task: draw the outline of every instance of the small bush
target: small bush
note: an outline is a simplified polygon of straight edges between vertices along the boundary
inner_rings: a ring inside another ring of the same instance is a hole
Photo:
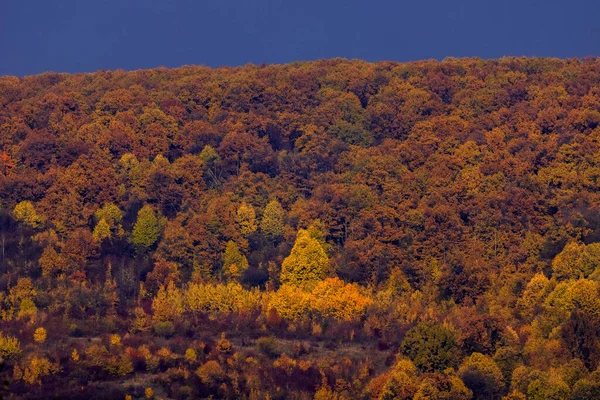
[[[174,333],[175,329],[173,323],[169,321],[159,321],[154,324],[154,331],[156,335],[164,337],[171,337]]]
[[[277,344],[275,338],[271,337],[262,337],[257,340],[256,345],[259,351],[271,358],[275,358],[280,354],[277,348]]]

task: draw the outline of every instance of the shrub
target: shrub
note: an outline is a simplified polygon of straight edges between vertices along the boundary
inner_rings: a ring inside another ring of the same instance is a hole
[[[259,351],[266,355],[267,357],[274,358],[278,356],[279,354],[276,341],[274,337],[262,337],[257,340],[256,345]]]
[[[210,386],[215,385],[224,379],[225,374],[220,365],[217,361],[212,360],[207,362],[201,366],[196,370],[196,374],[205,385]]]
[[[47,334],[46,330],[42,327],[40,327],[36,329],[34,333],[34,341],[40,343],[44,343],[46,339],[47,335]]]
[[[174,333],[175,329],[173,323],[169,321],[159,321],[154,324],[154,331],[156,335],[164,337],[171,337]]]

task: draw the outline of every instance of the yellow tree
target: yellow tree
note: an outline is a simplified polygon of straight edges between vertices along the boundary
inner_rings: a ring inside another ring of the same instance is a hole
[[[180,317],[184,310],[183,307],[183,297],[180,291],[175,285],[173,281],[170,281],[166,289],[162,284],[156,296],[152,301],[153,319],[158,322],[167,321],[171,321]]]
[[[384,399],[412,399],[418,389],[418,372],[416,367],[412,361],[404,359],[398,361],[394,367],[386,375],[387,378],[381,390],[379,398]]]
[[[317,239],[313,238],[307,230],[300,229],[298,232],[296,240],[289,256],[282,262],[281,280],[282,284],[287,283],[298,285],[312,285],[325,277],[326,272],[329,267],[329,260],[325,251]]]
[[[20,344],[17,338],[15,337],[5,335],[0,331],[0,356],[4,359],[10,359],[16,357],[20,352]]]
[[[98,221],[98,222],[94,229],[93,234],[94,240],[98,241],[96,242],[101,242],[105,239],[110,239],[111,235],[111,231],[109,225],[104,218],[103,218]]]
[[[41,327],[40,327],[36,329],[34,333],[34,341],[40,343],[44,343],[46,339],[47,335],[45,328]]]
[[[236,217],[236,221],[239,226],[241,234],[246,237],[251,234],[257,230],[256,216],[254,208],[250,205],[244,202],[238,208]]]
[[[239,279],[248,268],[248,262],[245,256],[241,254],[238,246],[233,241],[229,241],[226,246],[225,252],[223,258],[223,269],[224,273],[228,279]]]
[[[122,222],[123,215],[122,211],[115,205],[111,203],[107,203],[101,208],[96,211],[95,216],[98,221],[104,220],[105,222],[112,231],[118,234],[122,234],[121,220]]]
[[[552,263],[553,272],[553,276],[558,280],[586,278],[592,274],[600,265],[600,243],[594,243],[587,245],[574,242],[569,242],[563,249],[554,259]]]
[[[367,307],[372,303],[372,299],[364,295],[356,284],[346,284],[338,278],[328,278],[318,283],[312,292],[311,301],[311,308],[318,312],[323,318],[327,319],[332,318],[338,321],[353,321],[359,319],[364,313]]]
[[[66,269],[66,262],[63,256],[56,251],[54,245],[51,244],[45,247],[39,260],[39,263],[42,269],[42,276],[50,276],[56,273],[60,273]]]
[[[21,222],[33,228],[37,228],[41,223],[42,221],[41,217],[37,213],[33,205],[30,201],[22,201],[16,205],[13,212],[16,219]]]
[[[267,310],[276,310],[277,314],[287,321],[294,322],[298,322],[310,316],[310,295],[296,286],[285,284],[280,287],[278,291],[272,293],[268,299]]]

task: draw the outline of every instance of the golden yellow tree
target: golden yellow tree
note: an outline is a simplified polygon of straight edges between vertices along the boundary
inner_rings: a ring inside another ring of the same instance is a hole
[[[564,248],[554,259],[552,263],[553,275],[557,280],[574,279],[587,276],[586,272],[584,269],[583,255],[585,250],[585,245],[579,244],[576,242],[569,242]]]
[[[16,205],[13,212],[16,219],[21,222],[33,228],[37,228],[41,223],[42,221],[41,217],[37,213],[33,205],[30,201],[22,201]]]
[[[0,331],[0,356],[4,359],[10,359],[14,357],[20,353],[20,344],[17,338],[15,337],[5,335]]]
[[[504,387],[504,377],[500,369],[491,357],[480,353],[473,353],[463,361],[458,371],[459,375],[468,388],[472,390],[476,398],[497,398]]]
[[[275,292],[270,295],[268,301],[267,310],[275,309],[280,317],[288,321],[293,322],[297,322],[310,317],[310,295],[297,286],[289,284],[284,284]]]
[[[175,285],[173,281],[170,281],[166,289],[163,284],[161,285],[157,294],[152,302],[153,320],[158,322],[167,321],[172,321],[180,317],[183,312],[183,298],[181,293]]]
[[[47,335],[45,328],[41,327],[40,327],[36,329],[34,333],[34,341],[40,343],[44,343],[46,339]]]
[[[360,288],[354,284],[347,284],[338,278],[328,278],[318,283],[311,293],[311,308],[315,310],[321,316],[326,319],[332,318],[338,321],[353,321],[359,319],[365,312],[367,307],[372,303],[372,299],[361,292]]]
[[[111,235],[111,231],[109,225],[104,218],[103,218],[98,221],[98,222],[95,227],[93,233],[94,240],[98,241],[96,242],[101,242],[105,239],[110,239]]]
[[[236,217],[236,221],[240,228],[240,232],[243,236],[247,236],[251,234],[257,230],[256,215],[254,208],[250,205],[244,202],[238,208]]]

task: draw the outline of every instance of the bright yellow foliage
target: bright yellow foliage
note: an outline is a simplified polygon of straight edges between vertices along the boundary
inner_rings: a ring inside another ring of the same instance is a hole
[[[338,321],[351,321],[359,319],[365,312],[367,307],[372,304],[372,300],[369,296],[364,295],[358,285],[354,284],[347,284],[338,278],[328,278],[318,283],[312,292],[310,299],[310,307],[325,319],[332,318]]]
[[[283,319],[290,321],[300,321],[310,316],[310,295],[300,288],[290,284],[284,284],[277,292],[273,293],[269,296],[267,310],[274,308]]]
[[[149,399],[153,398],[154,395],[153,390],[151,387],[147,387],[144,392],[145,396],[145,398]]]
[[[15,337],[10,336],[6,336],[0,331],[0,357],[5,359],[9,359],[14,357],[19,354],[20,350],[20,345],[18,339]]]
[[[37,213],[33,205],[30,201],[22,201],[15,206],[14,211],[15,218],[19,221],[33,228],[37,228],[41,224],[42,220],[40,216]]]
[[[239,279],[244,273],[248,267],[248,262],[245,256],[241,254],[240,250],[236,243],[232,241],[228,241],[223,258],[223,269],[225,276],[229,279]]]
[[[152,308],[154,313],[153,318],[156,321],[172,321],[175,319],[180,317],[184,310],[183,305],[183,297],[180,291],[175,285],[173,281],[170,281],[166,289],[162,284],[156,296],[152,302]]]
[[[282,369],[289,376],[291,375],[296,367],[297,363],[297,361],[291,358],[284,353],[277,359],[273,362],[273,366],[276,368]]]
[[[212,360],[207,362],[200,367],[196,370],[196,374],[204,384],[212,386],[217,383],[225,377],[225,374],[220,365],[217,361]]]
[[[589,245],[581,244],[574,242],[570,242],[564,248],[554,259],[552,263],[553,273],[553,277],[560,280],[586,278],[591,274],[600,266],[600,243],[593,243]]]
[[[36,329],[34,333],[34,341],[40,343],[44,343],[46,339],[47,335],[45,328],[41,327],[40,327]]]
[[[261,310],[262,300],[263,296],[261,292],[255,289],[250,291],[244,289],[238,282],[231,282],[226,285],[222,284],[190,284],[184,294],[185,310],[196,313],[204,313],[214,317],[221,314],[236,313],[253,313]]]
[[[105,239],[110,239],[111,235],[111,231],[109,225],[104,218],[103,218],[98,221],[98,222],[94,229],[93,234],[94,240],[101,242]]]
[[[475,352],[465,359],[458,370],[458,375],[464,378],[473,375],[480,376],[485,378],[487,389],[494,394],[499,394],[504,386],[504,377],[501,370],[491,357],[480,353]]]
[[[60,256],[52,245],[48,245],[50,246],[45,247],[39,260],[39,263],[42,268],[42,276],[50,276],[63,271],[66,267],[63,257]]]
[[[381,399],[404,398],[412,398],[416,393],[418,388],[417,386],[418,382],[416,366],[409,360],[400,360],[392,369],[389,373],[386,381],[381,391],[379,398]]]
[[[250,205],[244,202],[239,206],[237,211],[236,220],[240,228],[240,232],[243,236],[247,236],[256,231],[257,229],[256,214],[254,208]]]
[[[121,339],[120,335],[116,334],[112,334],[114,335],[111,335],[110,340],[111,345],[112,345],[116,346],[121,345]]]
[[[194,349],[188,348],[185,353],[185,355],[184,357],[187,362],[191,363],[196,361],[197,359],[197,354]]]
[[[557,311],[561,312],[565,315],[574,309],[586,311],[595,315],[600,315],[600,300],[598,296],[600,285],[598,282],[586,279],[580,279],[575,281],[568,281],[560,282],[548,296],[544,303],[544,307],[550,311]]]
[[[273,240],[278,238],[282,236],[284,231],[284,211],[280,203],[276,200],[272,200],[272,201],[268,203],[264,211],[261,222],[261,229],[265,235],[267,237]]]
[[[23,376],[23,380],[29,384],[32,385],[36,384],[41,385],[41,378],[52,374],[58,372],[58,366],[53,364],[47,359],[43,357],[41,358],[33,357],[30,361],[29,365],[24,369]]]

